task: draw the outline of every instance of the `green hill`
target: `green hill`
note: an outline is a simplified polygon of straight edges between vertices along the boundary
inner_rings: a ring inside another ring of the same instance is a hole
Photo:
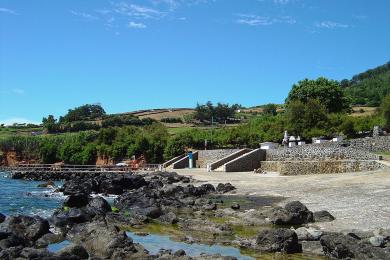
[[[390,62],[376,68],[368,70],[365,72],[353,76],[351,80],[343,80],[341,83],[342,87],[344,87],[346,94],[351,97],[353,105],[379,106],[383,97],[390,94]]]

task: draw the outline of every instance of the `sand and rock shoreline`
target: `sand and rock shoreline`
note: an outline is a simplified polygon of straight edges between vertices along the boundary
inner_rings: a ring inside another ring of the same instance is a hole
[[[217,184],[201,183],[190,177],[175,173],[159,172],[142,175],[119,174],[87,174],[70,176],[58,191],[68,196],[61,207],[57,209],[48,220],[38,217],[18,216],[4,217],[0,214],[0,259],[7,259],[155,259],[233,259],[228,257],[205,255],[194,257],[185,256],[185,252],[162,251],[156,255],[149,254],[141,245],[134,243],[126,235],[125,231],[143,234],[158,232],[172,236],[174,239],[188,243],[216,244],[229,245],[239,248],[247,255],[260,258],[279,254],[306,255],[313,259],[322,257],[368,259],[390,259],[390,230],[378,230],[374,232],[330,232],[321,228],[321,223],[332,223],[334,216],[326,210],[313,212],[299,201],[291,201],[282,207],[277,206],[278,198],[255,196],[240,196],[240,189],[227,182]],[[47,245],[67,239],[72,244],[53,254],[47,250]],[[14,178],[42,180],[42,174],[31,172],[22,176],[19,172]],[[92,194],[114,194],[118,196],[111,206],[104,198]],[[57,178],[47,173],[44,179],[53,181]]]

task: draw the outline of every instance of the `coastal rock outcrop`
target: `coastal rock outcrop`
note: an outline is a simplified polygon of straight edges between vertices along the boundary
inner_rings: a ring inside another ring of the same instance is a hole
[[[297,253],[302,252],[302,246],[298,243],[298,239],[297,234],[293,231],[289,229],[283,228],[279,228],[277,229],[263,230],[257,235],[256,240],[256,246],[260,251],[267,252],[279,252],[291,254],[292,253]]]
[[[6,216],[1,213],[0,214],[0,223],[4,222],[6,218]]]
[[[10,236],[15,238],[19,237],[25,240],[27,244],[32,244],[41,237],[49,232],[50,227],[48,221],[42,218],[37,216],[33,217],[25,216],[9,216],[0,226],[0,231],[4,234],[11,234]]]
[[[323,210],[321,211],[315,212],[313,213],[314,221],[317,222],[330,222],[334,220],[336,218],[327,211]]]
[[[300,225],[312,222],[314,221],[313,214],[311,211],[309,211],[305,205],[298,201],[294,201],[287,204],[286,204],[284,208],[277,208],[273,211],[271,216],[270,219],[273,224],[278,225]]]
[[[390,259],[390,252],[389,248],[384,248],[376,247],[372,245],[367,241],[358,239],[351,236],[338,233],[328,233],[321,237],[320,241],[324,252],[328,257],[340,259],[347,259],[351,258],[362,259]]]
[[[107,259],[138,259],[148,256],[140,245],[134,244],[131,238],[128,238],[126,234],[115,227],[111,226],[104,222],[93,222],[89,223],[76,225],[68,232],[67,238],[73,242],[84,247],[89,253],[91,257],[99,257]]]

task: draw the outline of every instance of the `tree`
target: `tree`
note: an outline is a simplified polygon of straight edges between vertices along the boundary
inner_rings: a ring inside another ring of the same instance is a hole
[[[106,113],[102,106],[98,104],[85,104],[87,105],[80,106],[73,109],[69,109],[67,114],[63,117],[60,118],[60,123],[64,123],[71,122],[87,120],[92,120],[103,117]]]
[[[42,120],[43,126],[47,131],[49,133],[53,133],[57,131],[58,129],[56,122],[57,121],[54,117],[53,115],[49,115],[46,119],[45,116]]]
[[[272,103],[265,105],[263,108],[263,113],[269,115],[275,116],[277,113],[277,105],[275,104],[270,104]]]
[[[390,95],[387,95],[382,101],[380,109],[382,115],[384,120],[384,127],[388,129],[390,129]]]
[[[306,104],[309,99],[316,99],[320,100],[325,107],[328,112],[341,112],[349,110],[350,106],[350,102],[340,87],[339,82],[321,77],[315,80],[304,79],[296,84],[294,84],[286,100],[287,105],[294,100],[298,100]]]
[[[295,135],[299,135],[308,138],[314,137],[313,135],[320,133],[324,133],[323,129],[327,126],[328,122],[327,112],[324,106],[316,99],[308,99],[307,103],[303,103],[302,101],[298,100],[292,101],[288,104],[286,114],[288,125],[288,129],[294,133]]]

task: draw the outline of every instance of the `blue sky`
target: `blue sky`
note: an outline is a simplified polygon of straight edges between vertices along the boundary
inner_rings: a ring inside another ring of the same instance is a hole
[[[282,103],[292,84],[304,78],[323,76],[339,80],[384,63],[390,60],[390,1],[386,0],[175,0],[119,0],[0,0],[0,122],[8,123],[17,121],[38,122],[47,114],[62,115],[70,108],[88,103],[101,103],[108,113],[123,112],[147,108],[178,107],[194,107],[196,103],[211,100],[215,102],[238,103],[249,106],[272,102]]]

